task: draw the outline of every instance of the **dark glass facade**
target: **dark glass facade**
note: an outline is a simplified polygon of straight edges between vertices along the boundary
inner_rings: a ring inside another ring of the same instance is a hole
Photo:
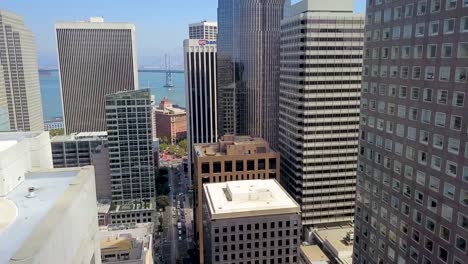
[[[279,53],[280,23],[282,16],[284,4],[284,0],[259,0],[255,1],[238,0],[218,2],[218,58],[217,71],[218,93],[218,130],[220,135],[227,134],[250,135],[263,137],[276,149],[277,140],[278,99],[279,81]]]

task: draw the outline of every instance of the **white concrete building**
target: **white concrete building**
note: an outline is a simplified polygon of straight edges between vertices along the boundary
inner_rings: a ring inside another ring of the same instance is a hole
[[[364,27],[364,15],[353,13],[353,0],[316,1],[312,0],[305,0],[287,8],[287,15],[281,22],[281,54],[279,113],[279,135],[281,158],[281,182],[301,206],[303,227],[340,224],[352,221],[354,214],[355,189],[359,127],[359,113]]]
[[[33,33],[29,29],[25,27],[22,17],[4,10],[0,10],[0,131],[10,130],[25,131],[43,131],[43,116],[37,59],[37,52]]]
[[[16,264],[55,263],[101,263],[94,177],[94,169],[90,167],[67,169],[51,169],[52,163],[50,144],[47,131],[40,133],[0,133],[0,183],[8,183],[2,185],[0,196],[0,263]]]
[[[197,23],[193,23],[189,25],[189,38],[192,39],[217,40],[218,27],[217,22],[212,22],[205,20],[202,21]]]
[[[0,136],[0,197],[4,196],[25,180],[25,175],[27,172],[36,171],[42,169],[49,169],[53,168],[50,141],[48,132],[2,132]]]
[[[64,120],[64,125],[66,133],[102,131],[106,130],[105,96],[117,92],[138,89],[138,74],[136,54],[135,25],[128,23],[114,23],[104,22],[104,18],[94,17],[88,21],[72,22],[60,22],[55,25],[56,30],[62,101]]]

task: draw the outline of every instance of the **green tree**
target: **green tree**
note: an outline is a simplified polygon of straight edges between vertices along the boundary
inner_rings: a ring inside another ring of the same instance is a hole
[[[50,137],[52,137],[64,135],[64,129],[53,129],[49,130]]]
[[[187,139],[184,139],[182,140],[178,143],[179,147],[183,150],[187,150],[187,148],[188,144]]]
[[[157,207],[160,208],[164,208],[169,205],[169,200],[168,196],[162,195],[156,198]]]

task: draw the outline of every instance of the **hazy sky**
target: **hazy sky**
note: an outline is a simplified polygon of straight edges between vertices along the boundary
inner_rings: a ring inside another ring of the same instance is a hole
[[[188,24],[200,21],[204,19],[216,21],[217,0],[0,0],[0,8],[13,12],[24,17],[26,26],[35,33],[38,52],[39,67],[55,68],[57,64],[54,25],[55,21],[69,21],[84,20],[91,16],[102,16],[108,22],[127,22],[134,23],[136,27],[136,34],[138,61],[139,66],[152,65],[162,65],[165,52],[171,55],[175,67],[182,65],[182,42],[188,35]],[[354,0],[356,12],[364,12],[365,0]]]

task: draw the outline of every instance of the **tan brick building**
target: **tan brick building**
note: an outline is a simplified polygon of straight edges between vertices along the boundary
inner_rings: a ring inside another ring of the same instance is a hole
[[[240,136],[224,135],[217,143],[199,144],[194,144],[195,187],[196,190],[195,209],[195,233],[195,237],[198,237],[198,243],[200,251],[200,263],[204,263],[203,248],[203,233],[199,230],[203,230],[202,207],[202,184],[207,183],[232,181],[243,180],[266,179],[275,179],[279,182],[280,176],[279,167],[280,161],[280,157],[279,153],[272,150],[267,142],[261,138],[256,138],[248,136]]]
[[[183,109],[175,107],[173,105],[167,98],[163,98],[158,107],[154,109],[154,115],[156,126],[156,136],[159,138],[166,137],[172,143],[177,142],[186,138],[187,134],[187,126],[186,111]]]

